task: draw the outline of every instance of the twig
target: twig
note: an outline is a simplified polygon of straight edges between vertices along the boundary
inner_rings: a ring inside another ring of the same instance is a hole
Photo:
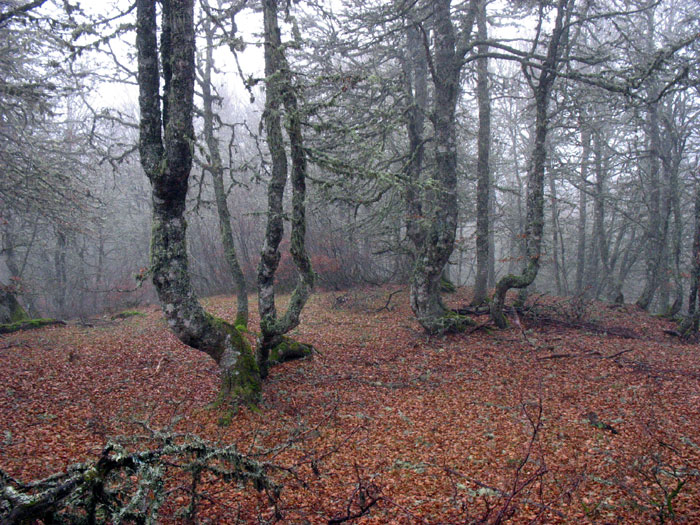
[[[375,309],[375,313],[378,313],[384,310],[391,311],[389,307],[391,301],[394,295],[398,294],[400,292],[404,290],[400,288],[390,293],[388,297],[384,306],[376,310]]]

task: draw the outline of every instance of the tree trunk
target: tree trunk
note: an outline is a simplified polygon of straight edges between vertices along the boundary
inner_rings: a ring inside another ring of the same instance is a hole
[[[203,130],[209,156],[207,169],[212,176],[221,237],[226,262],[237,290],[237,313],[234,325],[247,328],[248,320],[248,294],[245,278],[239,263],[234,242],[230,216],[223,179],[224,170],[219,148],[219,143],[214,131],[214,96],[212,92],[212,71],[214,66],[213,51],[213,31],[209,20],[206,15],[203,20],[203,26],[206,38],[207,47],[205,53],[205,61],[201,84],[204,120]]]
[[[591,134],[589,126],[583,121],[583,117],[579,114],[579,126],[580,130],[582,147],[581,166],[581,185],[579,189],[579,214],[577,240],[577,256],[575,290],[576,295],[582,295],[585,291],[585,285],[586,239],[588,176],[588,171],[591,148]]]
[[[59,316],[64,317],[66,313],[67,277],[66,259],[67,253],[67,241],[65,233],[56,229],[56,244],[54,252],[54,268],[56,277],[54,295],[56,302],[56,307]]]
[[[260,392],[259,372],[249,345],[234,326],[205,312],[199,303],[190,282],[186,242],[185,204],[192,161],[192,145],[194,141],[192,118],[195,69],[194,62],[195,43],[194,39],[193,0],[164,0],[163,5],[163,22],[161,43],[166,89],[162,111],[159,102],[159,68],[155,0],[137,0],[137,35],[140,123],[139,148],[141,163],[152,185],[152,206],[151,269],[153,281],[167,321],[172,331],[182,342],[211,356],[222,369],[222,383],[219,398],[221,402],[234,401],[257,402]],[[164,139],[161,124],[165,127]]]
[[[300,112],[292,83],[291,74],[282,46],[277,17],[278,9],[277,0],[263,0],[265,40],[266,103],[264,115],[268,146],[272,160],[272,176],[268,186],[268,204],[266,233],[258,270],[258,297],[260,317],[261,336],[258,342],[257,357],[262,377],[266,377],[273,353],[282,351],[283,336],[298,325],[300,315],[313,287],[314,277],[305,247],[306,221],[305,217],[306,173],[306,158],[303,147]],[[286,129],[290,144],[290,154],[292,162],[292,218],[290,252],[298,273],[297,283],[284,316],[278,319],[275,302],[274,278],[280,259],[279,245],[283,236],[283,196],[287,178],[288,165],[281,124],[281,108],[283,104],[286,112]],[[304,344],[305,355],[311,355],[312,348]]]
[[[424,149],[424,126],[428,95],[427,82],[428,67],[426,54],[418,27],[410,25],[406,28],[407,40],[406,56],[403,61],[405,88],[405,93],[410,104],[406,114],[406,126],[409,143],[409,159],[404,170],[405,176],[406,228],[407,236],[411,243],[414,257],[425,238],[425,230],[422,220],[423,213],[421,197],[421,178],[423,166]]]
[[[477,60],[477,92],[479,120],[477,163],[477,198],[476,237],[476,251],[477,267],[472,305],[478,305],[486,301],[489,273],[489,198],[491,193],[490,184],[490,168],[489,157],[491,145],[491,105],[488,81],[488,58],[484,56]],[[485,42],[488,38],[486,12],[486,2],[480,2],[477,18],[478,39]],[[488,45],[483,44],[478,47],[478,53],[484,55],[488,52]]]
[[[648,212],[646,248],[646,274],[645,287],[636,302],[637,306],[645,310],[649,309],[659,284],[662,267],[665,239],[662,232],[661,202],[660,159],[661,151],[658,106],[658,99],[659,90],[652,79],[647,93],[650,101],[647,105],[645,128],[648,147]],[[648,51],[653,51],[653,40],[655,32],[653,10],[648,10],[646,14],[647,18],[647,33]]]
[[[454,29],[451,19],[449,0],[440,0],[432,2],[435,39],[432,71],[434,87],[434,103],[432,115],[435,147],[435,172],[425,192],[423,211],[426,235],[417,253],[411,283],[410,300],[412,309],[419,322],[428,333],[440,333],[460,331],[470,324],[466,318],[457,315],[445,308],[440,297],[440,276],[454,248],[458,216],[457,199],[457,155],[455,113],[460,91],[460,75],[463,58],[458,52]],[[477,2],[470,3],[470,20],[463,30],[466,35],[470,34],[476,12]]]
[[[552,251],[553,271],[555,279],[556,291],[557,295],[569,295],[564,286],[565,278],[563,272],[560,268],[564,268],[564,260],[560,265],[558,249],[560,229],[559,228],[558,211],[556,191],[556,185],[554,175],[551,170],[551,163],[550,165],[549,182],[551,209]]]
[[[498,281],[491,308],[491,317],[498,327],[503,328],[508,325],[503,310],[507,291],[512,288],[524,289],[535,280],[540,266],[541,247],[544,224],[544,182],[546,159],[546,138],[548,130],[548,107],[551,89],[560,66],[559,59],[561,48],[567,45],[568,36],[569,0],[558,0],[556,20],[541,73],[538,79],[530,78],[534,88],[536,115],[534,144],[528,176],[527,219],[525,234],[527,263],[521,275],[508,275]]]
[[[686,337],[693,333],[697,332],[700,319],[700,309],[697,304],[698,300],[700,281],[700,183],[696,180],[694,211],[694,226],[692,252],[691,263],[691,280],[688,301],[688,313],[679,330],[682,335]]]

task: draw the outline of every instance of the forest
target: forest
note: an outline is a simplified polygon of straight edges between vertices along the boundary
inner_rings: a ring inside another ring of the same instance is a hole
[[[0,524],[35,523],[692,523],[700,521],[700,122],[700,4],[689,0],[0,0]]]

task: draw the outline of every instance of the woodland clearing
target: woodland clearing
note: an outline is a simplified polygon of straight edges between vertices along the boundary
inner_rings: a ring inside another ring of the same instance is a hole
[[[72,463],[97,458],[110,437],[136,435],[144,429],[135,421],[195,434],[215,443],[236,443],[239,449],[270,465],[269,476],[284,487],[274,507],[267,496],[247,487],[225,484],[212,477],[201,480],[197,517],[198,523],[242,523],[280,521],[284,523],[440,523],[509,522],[580,523],[700,522],[700,355],[697,344],[684,343],[664,332],[675,325],[628,305],[614,310],[605,304],[577,305],[542,296],[537,307],[569,321],[557,323],[523,317],[513,318],[507,330],[478,329],[469,334],[427,337],[410,313],[406,288],[388,287],[314,294],[292,336],[317,348],[315,358],[275,366],[266,381],[258,410],[240,409],[227,427],[219,424],[222,411],[206,407],[217,394],[219,368],[207,355],[184,346],[170,333],[157,306],[141,310],[146,315],[50,327],[0,336],[0,468],[23,482],[61,471]],[[162,522],[178,521],[177,510],[189,501],[186,485],[171,479]],[[235,301],[225,296],[205,300],[208,311],[227,319],[235,318]],[[470,291],[462,289],[446,298],[454,309],[468,303]],[[253,307],[250,326],[258,326],[257,312]],[[574,326],[573,316],[590,324]],[[590,329],[594,324],[610,333]]]

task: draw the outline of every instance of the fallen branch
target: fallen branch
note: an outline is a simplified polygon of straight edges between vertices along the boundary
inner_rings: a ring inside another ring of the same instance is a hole
[[[28,320],[7,324],[0,324],[0,334],[12,333],[18,331],[29,330],[51,325],[66,325],[66,322],[54,319],[32,319]]]
[[[375,310],[375,313],[378,313],[384,310],[391,311],[389,307],[392,299],[396,294],[400,293],[403,289],[400,288],[390,293],[388,297],[384,306]]]
[[[157,448],[129,452],[118,443],[108,443],[97,460],[71,466],[64,472],[53,475],[41,480],[24,483],[16,480],[0,469],[0,525],[17,525],[41,520],[45,523],[86,521],[93,524],[97,515],[106,515],[109,522],[149,521],[158,522],[158,511],[168,495],[163,491],[165,475],[174,468],[197,479],[201,473],[208,473],[226,482],[251,483],[259,492],[264,490],[273,501],[278,497],[281,488],[267,477],[266,470],[272,467],[243,455],[233,446],[218,447],[195,436],[157,432],[151,438],[160,442]],[[198,499],[199,493],[192,492],[192,503]]]

